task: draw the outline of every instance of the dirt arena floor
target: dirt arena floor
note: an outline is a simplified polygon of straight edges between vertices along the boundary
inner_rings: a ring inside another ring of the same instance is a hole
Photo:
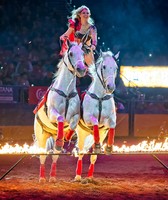
[[[38,157],[28,155],[11,171],[0,181],[0,199],[16,200],[27,199],[31,200],[34,199],[46,199],[50,200],[54,199],[58,200],[69,199],[76,199],[78,200],[85,199],[89,200],[94,199],[111,200],[109,199],[120,200],[124,199],[127,200],[137,199],[146,200],[168,200],[168,170],[159,163],[151,154],[147,155],[112,155],[108,156],[104,155],[99,155],[95,168],[94,179],[92,183],[87,183],[84,181],[87,176],[87,173],[89,165],[89,155],[85,155],[83,161],[83,181],[80,183],[74,182],[75,172],[77,159],[73,156],[60,156],[57,165],[57,183],[39,183],[39,161]],[[23,156],[20,155],[0,155],[0,178]],[[49,174],[51,161],[51,157],[49,155],[46,162],[46,175],[49,179]],[[156,155],[160,160],[168,166],[168,155]]]

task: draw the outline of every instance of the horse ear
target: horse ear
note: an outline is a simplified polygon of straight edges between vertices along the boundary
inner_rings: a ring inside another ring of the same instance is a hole
[[[67,39],[67,44],[69,49],[72,45],[72,44],[69,39]]]
[[[100,50],[100,57],[104,56],[103,55],[103,53],[101,49]]]
[[[115,59],[117,60],[119,58],[120,50],[118,53],[114,55]]]

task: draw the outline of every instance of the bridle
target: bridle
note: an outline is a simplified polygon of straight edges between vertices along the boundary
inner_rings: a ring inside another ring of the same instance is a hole
[[[102,102],[105,101],[109,100],[109,99],[113,98],[113,94],[111,93],[112,94],[107,94],[104,96],[100,98],[101,97],[99,97],[95,94],[88,91],[85,92],[92,98],[98,101],[98,103],[99,107],[98,105],[99,111],[98,120],[100,123],[102,108]],[[97,67],[96,69],[96,73],[104,89],[107,91],[106,80],[107,82],[107,79],[111,76],[108,76],[105,80],[102,67],[103,59],[103,58],[99,60],[101,61],[95,64],[99,64],[99,67],[101,64],[100,74],[99,76],[98,69]]]
[[[101,71],[100,69],[101,77],[100,76],[98,72],[97,67],[96,68],[96,73],[101,83],[105,90],[107,90],[107,88],[104,77],[103,72],[102,66],[101,67]],[[102,65],[103,62],[103,59],[101,60],[99,65]]]
[[[99,62],[99,67],[101,64],[100,71],[100,76],[98,72],[98,67],[96,67],[96,73],[104,89],[107,91],[107,87],[106,82],[109,77],[112,77],[112,75],[107,77],[105,80],[102,67],[103,61],[103,57]],[[113,56],[114,61],[115,60],[116,63],[116,59],[114,59],[116,57]]]
[[[71,45],[67,51],[67,52],[63,57],[63,62],[70,72],[75,76],[76,76],[77,71],[77,67],[76,67],[78,63],[82,61],[81,59],[77,60],[75,64],[76,65],[73,65],[71,60],[69,52],[72,47],[76,45]],[[68,61],[69,62],[71,66],[69,68],[68,65],[65,60],[65,58],[67,55]]]

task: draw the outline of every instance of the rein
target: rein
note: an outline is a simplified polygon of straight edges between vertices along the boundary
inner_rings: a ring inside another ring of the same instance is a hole
[[[103,74],[103,71],[101,67],[101,77],[100,76],[97,71],[97,70],[96,68],[96,73],[99,79],[105,90],[107,89],[106,86]],[[102,60],[102,62],[103,62],[103,61]],[[101,66],[101,63],[100,64]],[[102,80],[101,78],[102,77]]]
[[[72,72],[75,71],[75,66],[73,65],[69,56],[69,53],[70,47],[67,52],[67,54],[68,60],[71,66],[72,67],[73,71],[69,70],[73,75],[75,74]],[[64,59],[65,57],[64,55],[63,57],[63,62],[68,69],[69,69],[67,64]]]
[[[61,90],[51,87],[50,90],[55,92],[66,99],[65,112],[65,117],[66,119],[67,112],[69,105],[69,100],[74,97],[79,93],[75,92],[72,92],[68,95],[67,95]],[[69,69],[67,64],[64,59],[65,57],[64,55],[63,59],[63,62],[67,68],[73,75],[75,78],[75,72],[74,74],[75,70],[75,66],[73,65],[69,56],[69,53],[70,47],[67,52],[68,56],[67,55],[68,59],[69,63],[70,63],[73,70],[72,72],[70,69]],[[71,81],[69,85],[70,85],[72,81]],[[79,59],[78,62],[80,61]]]

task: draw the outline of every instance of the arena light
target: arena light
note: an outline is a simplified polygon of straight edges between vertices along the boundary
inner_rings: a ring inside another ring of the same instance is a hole
[[[159,88],[168,88],[168,83],[167,79],[168,75],[168,66],[121,66],[120,71],[120,76],[122,79],[126,87],[142,87]]]

